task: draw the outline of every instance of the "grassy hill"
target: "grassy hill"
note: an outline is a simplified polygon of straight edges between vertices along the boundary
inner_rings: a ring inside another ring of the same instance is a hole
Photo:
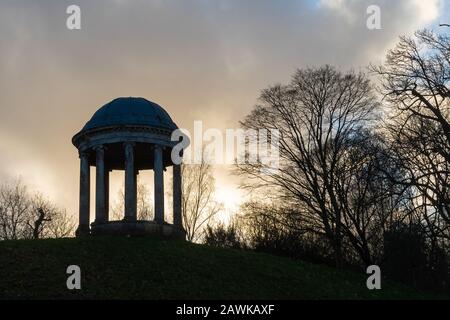
[[[126,238],[101,237],[84,239],[54,239],[31,241],[0,241],[0,298],[53,298],[76,299],[82,298],[107,299],[111,298],[132,299],[320,299],[359,299],[374,298],[393,299],[402,298],[410,299],[431,298],[426,294],[420,293],[405,287],[383,281],[382,290],[370,291],[366,288],[366,275],[340,271],[327,267],[259,253],[216,248],[175,241],[166,241],[148,238]],[[82,274],[81,290],[67,290],[66,285],[66,267],[74,264],[80,266]]]

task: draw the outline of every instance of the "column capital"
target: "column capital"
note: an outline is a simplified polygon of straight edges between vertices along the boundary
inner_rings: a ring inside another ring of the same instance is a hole
[[[98,145],[93,148],[96,152],[99,151],[105,151],[107,149],[105,145]]]
[[[136,143],[132,141],[127,141],[123,143],[123,145],[125,148],[130,147],[135,147]]]
[[[158,150],[156,149],[161,150],[165,150],[166,148],[167,147],[162,145],[156,144],[154,144],[149,147],[153,150]]]
[[[90,154],[88,150],[79,151],[81,150],[79,150],[78,154],[80,159],[85,158],[89,158]]]

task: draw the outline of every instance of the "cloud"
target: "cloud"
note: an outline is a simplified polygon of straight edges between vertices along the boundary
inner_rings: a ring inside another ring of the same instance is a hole
[[[432,22],[439,17],[440,13],[444,10],[444,0],[431,0],[427,1],[419,0],[381,1],[340,0],[319,0],[318,4],[320,8],[333,11],[338,14],[348,19],[348,22],[353,22],[358,19],[358,16],[361,17],[362,10],[371,5],[377,5],[383,8],[382,15],[387,14],[388,17],[395,15],[401,21],[408,25],[412,24],[419,28]],[[403,13],[404,17],[398,15]]]
[[[423,24],[427,24],[432,22],[438,18],[440,13],[444,10],[444,1],[440,0],[432,0],[426,1],[416,0],[412,0],[411,6],[413,7],[414,12],[418,12],[419,19],[418,23]]]
[[[357,15],[354,9],[356,4],[358,4],[358,0],[320,0],[319,3],[319,7],[333,11],[347,19],[348,19],[347,22],[353,22],[357,19],[356,15]]]
[[[380,0],[362,1],[350,0],[286,1],[264,0],[230,0],[104,1],[77,0],[82,12],[82,31],[66,30],[66,8],[71,1],[23,1],[1,1],[0,6],[0,119],[1,136],[0,176],[26,174],[24,180],[44,180],[53,198],[62,200],[73,211],[77,210],[78,156],[69,140],[100,106],[118,96],[143,96],[162,104],[180,126],[190,128],[195,119],[204,120],[204,127],[234,128],[255,103],[261,89],[273,83],[288,81],[295,68],[329,63],[341,68],[363,68],[371,61],[378,62],[400,36],[437,22],[445,12],[444,0]],[[366,28],[366,7],[371,4],[379,5],[382,10],[382,30],[371,31]],[[230,183],[223,178],[221,184]]]

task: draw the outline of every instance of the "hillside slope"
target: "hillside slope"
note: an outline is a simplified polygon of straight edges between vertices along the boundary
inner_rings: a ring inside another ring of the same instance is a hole
[[[366,275],[340,271],[327,267],[259,253],[215,248],[176,241],[168,241],[146,238],[106,238],[40,240],[34,241],[0,241],[0,299],[23,298],[74,298],[107,299],[112,298],[127,299],[316,299],[407,298],[427,298],[427,296],[410,289],[386,282],[382,283],[383,290],[369,291],[366,287]],[[82,275],[81,290],[68,290],[66,286],[66,269],[68,265],[80,265]]]

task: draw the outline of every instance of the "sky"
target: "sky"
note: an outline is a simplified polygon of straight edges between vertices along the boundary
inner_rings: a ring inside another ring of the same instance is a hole
[[[388,49],[394,46],[400,35],[407,35],[426,27],[445,32],[438,23],[450,23],[450,0],[270,0],[112,0],[80,1],[44,0],[34,1],[0,0],[0,182],[20,177],[29,188],[43,193],[56,203],[76,215],[78,210],[79,159],[71,140],[98,108],[117,97],[126,96],[144,97],[163,106],[180,128],[192,129],[195,120],[203,121],[203,128],[235,129],[256,103],[261,90],[275,83],[286,83],[297,68],[331,64],[342,70],[364,70],[369,63],[381,64]],[[218,199],[226,203],[224,216],[235,210],[244,195],[238,188],[239,178],[230,175],[231,166],[220,166],[215,169]],[[68,5],[78,5],[81,10],[81,30],[69,30],[66,26]],[[366,27],[367,9],[372,4],[381,8],[381,30],[370,30]],[[116,194],[122,183],[122,176],[115,172],[110,193]],[[143,174],[143,182],[152,185],[151,175]]]

